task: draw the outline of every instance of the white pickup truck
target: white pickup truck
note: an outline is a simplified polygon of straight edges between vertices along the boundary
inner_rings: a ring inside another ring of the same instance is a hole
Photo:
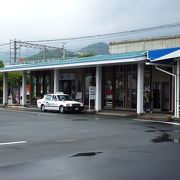
[[[45,96],[41,99],[38,99],[37,101],[37,105],[39,109],[43,112],[47,110],[58,111],[61,113],[63,113],[67,111],[74,111],[81,112],[84,108],[84,107],[83,103],[76,101],[73,100],[72,97],[67,94],[61,93],[56,92],[58,93],[43,95]]]

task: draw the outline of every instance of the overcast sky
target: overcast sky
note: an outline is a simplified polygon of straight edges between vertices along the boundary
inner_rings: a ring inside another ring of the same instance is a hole
[[[50,39],[72,37],[110,33],[148,27],[171,23],[180,22],[180,14],[179,10],[180,4],[180,0],[115,0],[0,0],[0,43],[4,43],[9,42],[10,39],[29,40],[33,40]]]

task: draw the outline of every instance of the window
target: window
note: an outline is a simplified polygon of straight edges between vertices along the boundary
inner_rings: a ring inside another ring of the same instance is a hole
[[[52,96],[49,95],[45,97],[45,100],[48,101],[52,101]]]
[[[57,95],[57,96],[60,102],[61,101],[72,101],[72,97],[67,95]]]
[[[57,98],[54,94],[53,96],[53,100],[57,101]]]

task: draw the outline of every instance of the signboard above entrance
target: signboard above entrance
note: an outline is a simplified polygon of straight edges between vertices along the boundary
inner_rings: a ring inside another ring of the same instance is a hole
[[[59,76],[59,80],[74,80],[75,79],[75,75],[72,73],[68,74],[60,74]]]

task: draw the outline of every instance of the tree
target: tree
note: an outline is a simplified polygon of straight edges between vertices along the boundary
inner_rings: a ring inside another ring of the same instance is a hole
[[[95,54],[86,52],[87,53],[81,53],[78,58],[90,57],[95,56]]]
[[[0,68],[3,68],[4,66],[4,64],[2,60],[0,60]]]
[[[22,73],[20,72],[9,72],[8,75],[8,81],[9,85],[10,93],[13,94],[13,90],[15,89],[16,86],[16,90],[18,87],[18,91],[20,89],[20,85],[22,82]],[[3,92],[2,88],[3,88],[2,86],[3,76],[1,72],[0,74],[0,103],[3,103],[1,102],[2,100],[2,90]],[[3,68],[4,66],[4,64],[2,60],[0,60],[0,68]]]

